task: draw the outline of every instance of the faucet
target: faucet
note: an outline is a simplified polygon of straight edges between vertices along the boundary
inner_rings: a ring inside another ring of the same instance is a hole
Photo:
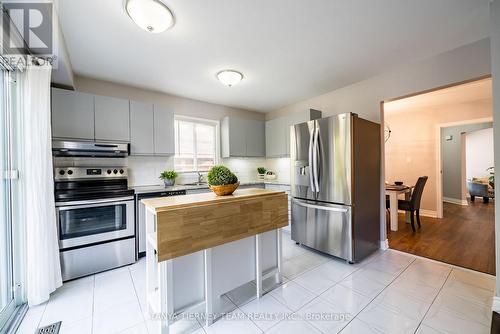
[[[198,170],[197,174],[198,172],[198,183],[203,183],[203,176]]]

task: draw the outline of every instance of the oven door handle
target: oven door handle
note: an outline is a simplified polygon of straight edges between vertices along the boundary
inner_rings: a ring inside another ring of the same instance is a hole
[[[96,205],[101,206],[107,204],[120,204],[135,200],[133,196],[128,197],[112,198],[108,199],[94,200],[76,201],[68,202],[56,202],[56,208],[60,210],[74,209],[81,208],[86,208],[96,206]]]

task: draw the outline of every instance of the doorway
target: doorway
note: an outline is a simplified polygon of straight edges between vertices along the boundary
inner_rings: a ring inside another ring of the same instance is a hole
[[[468,185],[466,164],[467,150],[466,146],[468,135],[492,127],[492,92],[491,77],[478,80],[398,99],[383,103],[382,109],[386,138],[384,150],[385,180],[389,188],[397,181],[402,182],[406,189],[407,201],[415,195],[415,186],[419,177],[427,176],[427,180],[423,189],[419,203],[413,203],[418,207],[421,224],[420,229],[415,218],[415,232],[407,221],[409,205],[404,202],[404,191],[400,191],[397,224],[387,224],[389,247],[402,251],[494,275],[495,270],[494,217],[494,197],[488,197],[488,203],[483,203],[482,199],[472,202]],[[489,175],[479,174],[474,180],[488,183]],[[479,153],[485,155],[485,148],[478,153],[476,149],[469,152],[477,162]],[[388,213],[392,209],[388,203]]]

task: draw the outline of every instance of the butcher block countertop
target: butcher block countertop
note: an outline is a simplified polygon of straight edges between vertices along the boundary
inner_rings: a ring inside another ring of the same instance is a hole
[[[157,212],[189,207],[218,203],[219,204],[250,199],[263,196],[270,196],[278,194],[284,194],[284,192],[280,191],[256,188],[251,188],[249,189],[237,189],[232,195],[224,196],[218,196],[212,192],[192,194],[176,196],[145,199],[142,200],[146,207]]]
[[[230,196],[217,196],[212,192],[142,200],[150,214],[154,214],[156,221],[156,231],[153,232],[159,261],[164,261],[221,245],[227,243],[277,229],[288,225],[288,199],[285,192],[263,189],[252,188],[237,190]]]

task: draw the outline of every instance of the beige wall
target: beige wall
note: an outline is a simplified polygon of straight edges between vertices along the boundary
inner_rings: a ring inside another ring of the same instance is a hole
[[[247,118],[261,120],[265,120],[265,114],[257,112],[234,108],[200,101],[164,93],[147,90],[131,86],[79,76],[75,76],[75,90],[93,94],[133,100],[169,106],[173,107],[175,114],[208,119],[219,120],[225,116],[232,115]]]
[[[389,140],[385,145],[385,166],[386,180],[390,182],[400,180],[408,184],[414,184],[419,176],[427,175],[429,178],[426,185],[422,199],[421,208],[435,213],[437,209],[437,185],[436,180],[438,140],[439,136],[437,129],[439,124],[459,122],[476,119],[484,119],[492,116],[492,109],[491,100],[482,100],[474,102],[455,105],[449,105],[442,107],[431,107],[423,109],[414,109],[392,113],[386,113],[384,117],[385,123],[389,124],[392,132]]]

